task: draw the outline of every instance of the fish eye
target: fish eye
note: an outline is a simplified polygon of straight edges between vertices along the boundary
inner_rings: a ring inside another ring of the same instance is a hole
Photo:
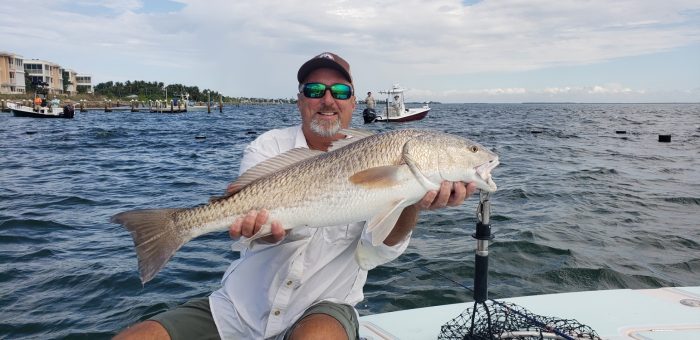
[[[480,149],[476,146],[471,146],[470,149],[471,152],[475,153]]]

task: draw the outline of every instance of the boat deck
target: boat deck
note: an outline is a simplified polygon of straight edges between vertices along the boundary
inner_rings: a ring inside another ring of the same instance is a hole
[[[498,300],[517,304],[538,315],[572,319],[591,327],[604,339],[684,340],[693,339],[700,339],[700,286],[634,290],[629,289],[594,291],[542,295],[503,299]],[[364,316],[360,318],[360,336],[368,340],[391,339],[437,339],[441,326],[472,306],[474,302],[469,302]]]

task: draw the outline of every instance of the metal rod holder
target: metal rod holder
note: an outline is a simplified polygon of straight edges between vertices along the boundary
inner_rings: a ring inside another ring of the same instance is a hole
[[[484,303],[488,298],[488,251],[489,243],[493,236],[491,235],[490,216],[491,211],[490,202],[490,193],[482,190],[480,193],[480,202],[477,208],[476,217],[477,217],[476,232],[472,235],[477,241],[477,246],[475,254],[474,294],[474,300],[478,303]]]

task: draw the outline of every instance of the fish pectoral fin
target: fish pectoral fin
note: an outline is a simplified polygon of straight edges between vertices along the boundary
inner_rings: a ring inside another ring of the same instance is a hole
[[[371,219],[368,224],[367,231],[372,233],[372,245],[376,246],[382,243],[393,229],[401,214],[406,206],[406,199],[401,199],[396,201]]]
[[[399,175],[398,175],[402,167],[406,165],[400,165],[398,166],[383,166],[370,168],[356,173],[349,177],[349,181],[354,184],[369,188],[384,188],[393,186],[398,184]]]

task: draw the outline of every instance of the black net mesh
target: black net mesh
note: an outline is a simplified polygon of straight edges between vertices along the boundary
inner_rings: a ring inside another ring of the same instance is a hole
[[[442,326],[438,339],[559,339],[601,339],[593,329],[574,320],[564,319],[537,315],[518,305],[491,300],[482,304],[476,304]]]

